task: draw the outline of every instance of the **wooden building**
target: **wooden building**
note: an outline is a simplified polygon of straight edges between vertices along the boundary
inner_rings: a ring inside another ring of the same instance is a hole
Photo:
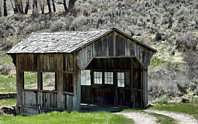
[[[78,31],[72,32],[42,33],[33,33],[26,39],[14,46],[8,53],[11,56],[16,67],[17,104],[16,105],[18,113],[36,113],[57,110],[80,110],[80,103],[86,103],[99,105],[139,107],[144,107],[148,102],[148,95],[147,91],[148,81],[147,71],[150,60],[152,56],[156,51],[156,50],[133,39],[128,35],[115,28],[107,30],[102,30],[82,32]],[[23,88],[25,83],[24,78],[24,72],[35,72],[37,75],[37,88],[32,90]],[[43,90],[43,72],[55,72],[55,84],[53,90]]]

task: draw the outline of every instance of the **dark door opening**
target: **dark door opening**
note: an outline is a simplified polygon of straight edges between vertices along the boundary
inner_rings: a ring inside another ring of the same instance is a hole
[[[131,99],[130,76],[129,77],[130,73],[129,71],[111,71],[107,72],[93,71],[91,74],[92,79],[91,77],[92,82],[91,85],[87,86],[82,85],[81,88],[81,102],[83,103],[87,103],[105,106],[131,106],[130,97]]]

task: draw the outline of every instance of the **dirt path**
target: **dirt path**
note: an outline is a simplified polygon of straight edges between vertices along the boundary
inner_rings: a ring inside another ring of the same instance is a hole
[[[115,114],[119,114],[122,115],[130,119],[134,120],[135,124],[158,124],[156,122],[156,118],[155,117],[145,113],[141,112],[122,112],[118,113]]]
[[[177,124],[198,124],[198,121],[191,116],[187,114],[172,112],[163,111],[153,110],[145,110],[145,112],[152,113],[154,113],[164,115],[174,119],[179,123]]]

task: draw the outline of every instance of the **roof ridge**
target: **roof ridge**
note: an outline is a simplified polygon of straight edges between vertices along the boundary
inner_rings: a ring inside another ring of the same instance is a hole
[[[53,32],[33,32],[29,35],[36,35],[41,34],[39,35],[43,34],[41,35],[45,34],[43,35],[47,34],[45,35],[52,34],[50,35],[58,34],[71,33],[69,34],[73,33],[77,32],[75,33],[80,33],[93,32],[107,31],[114,30],[111,28],[109,29],[93,30],[83,31],[68,31],[70,30],[65,31]]]

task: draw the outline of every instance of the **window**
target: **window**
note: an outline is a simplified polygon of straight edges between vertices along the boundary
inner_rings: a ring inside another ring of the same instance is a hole
[[[113,84],[113,72],[105,72],[105,84]]]
[[[94,83],[97,84],[102,84],[102,72],[94,72]]]
[[[117,82],[118,80],[117,84],[118,82],[118,87],[125,87],[125,83],[124,72],[118,72],[117,75]]]
[[[35,72],[24,72],[24,89],[37,89],[37,73]]]
[[[55,90],[55,72],[43,72],[43,90]]]
[[[81,85],[91,85],[91,79],[90,74],[90,70],[82,70],[81,73]]]

